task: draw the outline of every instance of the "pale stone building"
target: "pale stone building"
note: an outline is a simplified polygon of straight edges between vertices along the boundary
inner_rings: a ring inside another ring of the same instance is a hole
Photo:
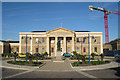
[[[16,52],[19,53],[19,41],[6,41],[0,40],[0,54],[4,54],[2,53],[7,54]]]
[[[25,32],[20,32],[19,35],[19,53],[25,53],[26,49],[26,40],[27,42],[27,52],[31,53],[32,54],[37,53],[41,53],[39,54],[46,52],[50,55],[48,56],[59,56],[63,54],[64,53],[68,53],[72,54],[73,51],[75,51],[79,54],[88,55],[89,48],[88,47],[88,33],[91,36],[90,39],[90,53],[91,53],[95,52],[93,53],[99,54],[103,53],[103,43],[102,32],[97,32],[81,31],[73,31],[60,27],[49,31],[41,31]],[[60,51],[60,53],[58,53],[58,42],[60,41],[59,45]],[[84,39],[84,43],[82,43],[82,48],[81,46],[81,41],[80,43],[81,39],[83,41]],[[94,37],[93,39],[92,37],[93,35]],[[86,39],[84,38],[85,36],[86,38]],[[27,36],[27,40],[26,38]],[[82,52],[81,50],[82,49]]]

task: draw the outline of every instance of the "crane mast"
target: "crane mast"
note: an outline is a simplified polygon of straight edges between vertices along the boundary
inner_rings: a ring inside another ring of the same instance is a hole
[[[112,12],[104,8],[98,7],[89,6],[89,10],[92,11],[94,10],[92,9],[104,12],[104,16],[105,28],[105,43],[108,43],[109,41],[109,37],[108,24],[108,18],[107,14],[108,16],[111,12],[112,14]]]

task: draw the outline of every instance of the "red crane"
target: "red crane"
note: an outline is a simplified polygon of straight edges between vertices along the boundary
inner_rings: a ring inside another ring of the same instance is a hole
[[[112,14],[110,13],[115,14],[116,14],[120,15],[118,11],[111,11],[104,8],[98,7],[89,6],[89,10],[92,11],[94,10],[92,9],[104,12],[104,16],[105,26],[105,43],[108,43],[109,41],[109,37],[108,24],[108,16],[106,15]]]

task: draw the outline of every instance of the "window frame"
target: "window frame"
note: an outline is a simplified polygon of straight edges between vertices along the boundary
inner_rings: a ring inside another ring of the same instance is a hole
[[[45,43],[45,38],[42,38],[42,43]]]
[[[79,55],[80,52],[80,48],[78,46],[77,48],[77,52]]]

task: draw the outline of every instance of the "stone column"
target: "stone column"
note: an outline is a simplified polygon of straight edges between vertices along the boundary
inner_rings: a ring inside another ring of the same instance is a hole
[[[99,54],[103,53],[103,39],[101,34],[101,41],[100,39],[101,43],[100,47],[101,45],[101,53]]]
[[[55,37],[55,56],[57,56],[57,45],[58,37]]]
[[[19,37],[19,53],[21,53],[21,44],[22,46],[21,41],[22,36],[20,34]]]
[[[72,37],[72,52],[75,51],[75,46],[74,43],[75,45],[74,37]]]
[[[33,38],[31,34],[31,45],[30,49],[31,47],[30,52],[32,55],[32,46],[33,48],[32,44]]]
[[[49,37],[47,37],[47,53],[50,54],[49,48],[49,44],[50,40],[49,42]]]
[[[90,47],[90,55],[91,53],[91,36],[89,37],[90,39],[90,45],[89,43]]]
[[[66,37],[64,37],[64,51],[62,52],[66,53]]]

